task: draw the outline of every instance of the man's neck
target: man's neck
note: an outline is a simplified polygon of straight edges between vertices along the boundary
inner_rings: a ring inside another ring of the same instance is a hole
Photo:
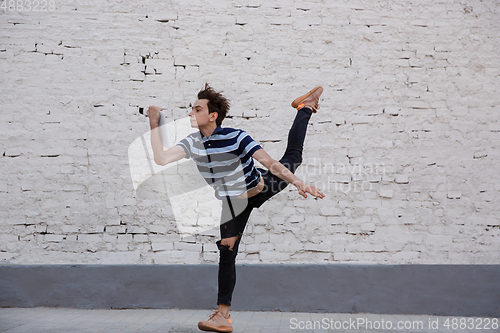
[[[212,123],[206,126],[207,127],[199,128],[199,129],[203,136],[204,136],[207,138],[209,138],[215,130],[217,127],[216,123]]]

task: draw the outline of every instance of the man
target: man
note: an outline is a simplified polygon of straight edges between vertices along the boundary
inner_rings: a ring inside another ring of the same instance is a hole
[[[221,127],[222,121],[226,116],[230,105],[228,99],[205,83],[204,89],[200,91],[189,115],[192,127],[198,128],[199,132],[191,134],[169,149],[164,151],[158,131],[158,124],[161,108],[149,106],[147,113],[150,119],[151,139],[155,163],[163,165],[185,158],[193,158],[201,174],[214,189],[216,197],[222,201],[222,209],[220,230],[222,239],[216,242],[220,253],[218,280],[218,309],[205,321],[200,321],[197,326],[204,331],[233,332],[229,311],[236,278],[235,261],[241,237],[252,210],[259,207],[270,198],[282,190],[290,183],[296,187],[300,195],[307,199],[307,193],[321,199],[325,195],[317,188],[307,184],[293,174],[302,161],[302,152],[309,119],[313,113],[317,112],[319,99],[323,91],[323,87],[317,87],[293,101],[292,105],[297,111],[293,124],[289,132],[287,148],[279,162],[270,157],[266,151],[243,130]],[[254,167],[253,159],[259,161],[267,170]]]

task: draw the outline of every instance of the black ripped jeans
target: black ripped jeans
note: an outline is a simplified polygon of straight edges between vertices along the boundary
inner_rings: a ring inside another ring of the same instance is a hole
[[[258,168],[261,173],[265,185],[263,190],[255,196],[249,198],[243,199],[231,197],[222,200],[222,209],[220,230],[221,238],[227,238],[239,236],[231,250],[227,246],[221,244],[221,240],[216,242],[220,253],[218,280],[218,297],[217,304],[231,305],[232,294],[236,283],[236,273],[235,260],[242,235],[252,210],[259,207],[266,201],[276,194],[283,190],[289,183],[272,174],[270,171]],[[313,111],[308,108],[303,108],[297,112],[294,122],[288,134],[288,141],[286,150],[283,156],[279,161],[289,170],[294,173],[302,161],[303,144],[305,139],[308,123]]]

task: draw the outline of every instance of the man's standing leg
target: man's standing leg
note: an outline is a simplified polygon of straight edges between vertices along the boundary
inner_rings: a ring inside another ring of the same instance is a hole
[[[232,332],[232,327],[229,312],[233,293],[236,282],[236,269],[235,262],[240,241],[247,222],[253,207],[249,205],[247,199],[234,199],[223,200],[222,205],[221,223],[220,228],[221,236],[221,240],[216,242],[219,252],[218,291],[217,303],[220,308],[212,314],[209,319],[198,323],[198,328],[205,331],[228,332]],[[236,217],[234,212],[241,212]]]

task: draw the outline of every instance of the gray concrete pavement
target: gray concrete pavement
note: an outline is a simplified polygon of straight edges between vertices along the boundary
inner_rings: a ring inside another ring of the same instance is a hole
[[[498,318],[480,318],[446,317],[423,315],[399,315],[316,313],[237,311],[232,311],[231,315],[233,322],[234,332],[251,333],[268,333],[345,332],[489,332],[493,333],[500,332],[498,325]],[[103,309],[91,310],[59,308],[0,308],[0,332],[16,333],[27,332],[33,333],[40,332],[86,332],[90,333],[99,332],[111,333],[116,332],[184,332],[200,332],[197,327],[197,322],[207,318],[212,310],[147,309],[107,310]]]

